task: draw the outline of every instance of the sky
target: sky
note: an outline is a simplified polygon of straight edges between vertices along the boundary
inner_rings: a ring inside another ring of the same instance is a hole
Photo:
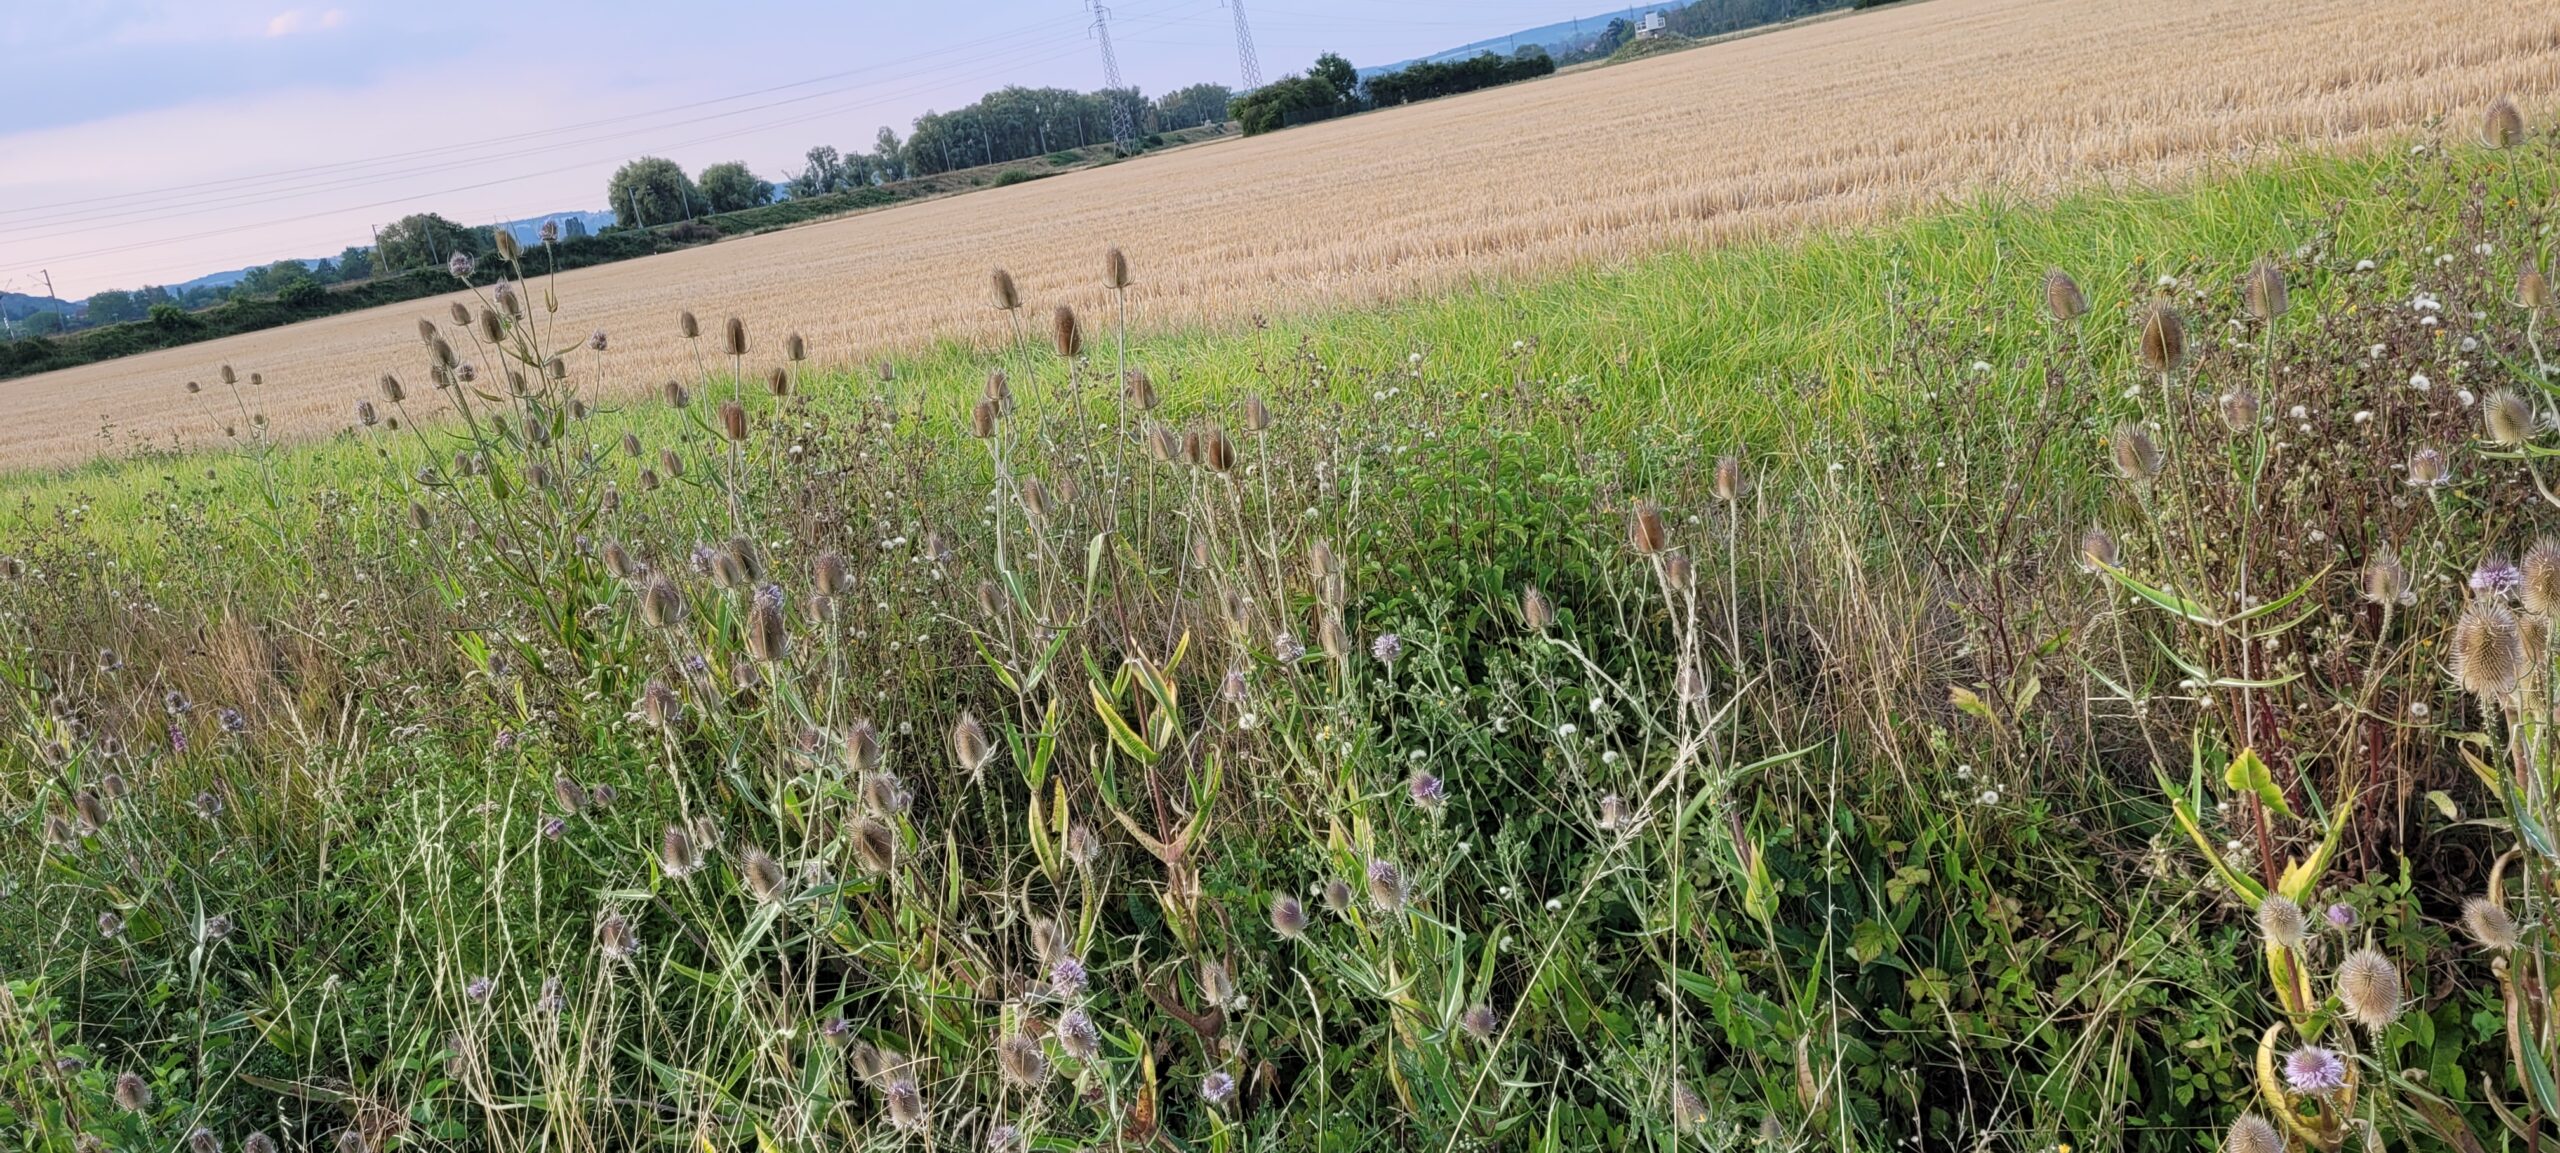
[[[866,151],[883,124],[905,133],[919,113],[960,106],[1003,84],[1099,89],[1103,68],[1084,0],[953,0],[937,3],[588,0],[9,0],[0,6],[0,289],[64,296],[169,282],[286,257],[317,258],[370,242],[371,226],[429,210],[472,225],[602,207],[613,168],[635,155],[668,155],[689,169],[739,159],[770,180],[789,176],[813,144]],[[1266,77],[1303,70],[1320,51],[1340,51],[1361,66],[1390,63],[1609,7],[1603,0],[1243,0]],[[1115,0],[1108,11],[1122,77],[1151,96],[1192,83],[1239,81],[1230,0]]]

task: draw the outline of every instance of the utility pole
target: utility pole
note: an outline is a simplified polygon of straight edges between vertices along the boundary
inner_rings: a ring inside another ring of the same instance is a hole
[[[1106,85],[1105,97],[1110,106],[1115,143],[1124,154],[1134,150],[1135,134],[1126,105],[1117,97],[1123,83],[1108,30],[1108,9],[1098,0],[1087,0],[1094,17],[1092,33],[1099,45],[1104,67]]]
[[[1257,52],[1248,23],[1242,0],[1227,0],[1232,14],[1237,43],[1242,90],[1248,92],[1262,87],[1264,83]]]

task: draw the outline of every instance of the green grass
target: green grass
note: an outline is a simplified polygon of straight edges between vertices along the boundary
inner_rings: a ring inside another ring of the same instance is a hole
[[[966,1147],[1016,1124],[1044,1148],[1145,1144],[1154,1125],[1184,1149],[1779,1147],[2202,1148],[2257,1097],[2251,1070],[2269,1024],[2376,1058],[2362,1100],[2392,1140],[2429,1125],[2422,1088],[2485,1134],[2513,1100],[2495,985],[2444,926],[2511,831],[2353,803],[2354,789],[2499,814],[2457,752],[2497,720],[2445,684],[2436,653],[2474,559],[2546,521],[2514,465],[2471,449],[2477,402],[2515,381],[2539,334],[2508,301],[2552,183],[2552,140],[2515,151],[2288,158],[2163,191],[2093,190],[2043,205],[1984,199],[1873,229],[1692,252],[1229,330],[1144,334],[1128,351],[1166,400],[1137,419],[1229,446],[1231,470],[1166,460],[1119,434],[1114,333],[1088,316],[1084,362],[955,340],[872,373],[809,372],[783,400],[750,385],[734,451],[712,409],[734,386],[711,372],[683,410],[602,387],[611,362],[573,353],[568,379],[456,423],[0,476],[0,704],[10,737],[0,791],[0,1128],[26,1148],[167,1148],[193,1129],[372,1147]],[[2299,948],[2320,974],[2368,938],[2425,985],[2390,1029],[2357,1034],[2272,999],[2243,898],[2181,831],[2178,805],[2215,840],[2266,831],[2281,855],[2340,846],[2299,895],[2359,914]],[[2174,382],[2134,363],[2133,314],[2158,297],[2186,313],[2197,355]],[[2299,588],[2302,620],[2182,622],[2145,602]],[[2239,277],[2267,254],[2287,269],[2295,309],[2273,328],[2240,317]],[[2389,547],[2424,593],[2376,621],[2348,574]],[[2147,419],[2175,468],[2135,486],[2114,475],[2106,438]],[[608,543],[664,576],[682,619],[653,623]],[[2068,325],[2039,313],[2049,266],[2076,275],[2092,310]],[[664,867],[666,826],[717,830],[701,872]],[[2216,397],[2248,386],[2272,420],[2237,438],[2214,420]],[[2456,485],[2413,490],[2403,472],[2416,446],[2454,452]],[[991,368],[1017,398],[992,441],[969,434]],[[2092,523],[2122,539],[2120,582],[2074,563]],[[2225,765],[2256,736],[2281,806]],[[780,600],[720,575],[737,536]],[[551,446],[491,431],[494,414],[558,422]],[[2183,687],[2189,665],[2250,672],[2251,689]],[[964,713],[994,745],[986,763],[954,763]],[[645,721],[652,683],[683,701],[677,724]],[[661,449],[685,456],[684,480],[645,488]],[[852,574],[839,597],[817,595],[826,554]],[[925,1131],[896,1126],[907,1087],[931,1113]],[[1097,1051],[1068,1043],[1068,1008],[1095,1023]],[[607,921],[638,933],[632,957],[602,950]],[[440,405],[421,365],[399,366],[412,398]],[[1629,546],[1657,508],[1669,552]],[[142,1109],[115,1100],[124,1072],[154,1088]],[[497,479],[455,474],[455,451],[484,454]],[[1061,951],[1082,963],[1083,990],[1056,990]],[[2240,719],[2264,699],[2282,734]]]

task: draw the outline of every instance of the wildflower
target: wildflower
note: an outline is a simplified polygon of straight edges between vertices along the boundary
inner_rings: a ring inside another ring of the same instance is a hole
[[[1415,804],[1427,810],[1437,811],[1445,801],[1445,783],[1439,778],[1426,771],[1417,771],[1408,781],[1408,792]]]
[[[2324,918],[2332,928],[2343,931],[2353,926],[2357,920],[2357,914],[2353,906],[2343,903],[2331,903],[2324,911]]]
[[[468,279],[473,273],[475,266],[473,259],[469,254],[457,251],[450,258],[447,265],[449,273],[457,279]]]
[[[2451,672],[2466,690],[2490,697],[2503,696],[2514,689],[2522,673],[2525,658],[2519,626],[2514,614],[2496,599],[2481,598],[2467,605],[2456,624],[2452,647]]]
[[[1056,1025],[1056,1034],[1061,1050],[1080,1061],[1090,1061],[1099,1054],[1101,1038],[1097,1027],[1083,1008],[1073,1008],[1062,1015]]]
[[[2284,1139],[2272,1123],[2254,1114],[2243,1114],[2234,1121],[2227,1132],[2221,1153],[2287,1153]]]
[[[97,919],[97,926],[101,936],[111,938],[118,936],[123,930],[124,920],[116,911],[109,910],[100,913]]]
[[[1063,998],[1071,998],[1081,995],[1087,986],[1088,974],[1081,961],[1071,956],[1061,956],[1050,967],[1050,983],[1053,994]]]
[[[1372,899],[1382,911],[1391,914],[1401,910],[1407,896],[1406,880],[1396,865],[1384,859],[1372,859],[1367,866],[1368,887]]]
[[[2280,894],[2269,893],[2256,908],[2256,919],[2262,938],[2270,945],[2285,948],[2299,948],[2307,938],[2308,932],[2304,911],[2295,901]]]
[[[1293,896],[1284,893],[1275,895],[1271,903],[1270,922],[1275,932],[1285,939],[1296,940],[1303,938],[1308,926],[1308,917],[1304,905]]]
[[[494,993],[495,985],[493,979],[484,975],[472,977],[466,984],[463,991],[467,998],[476,1003],[486,1003]]]
[[[2044,279],[2044,300],[2047,311],[2054,320],[2067,323],[2086,313],[2088,309],[2086,298],[2077,282],[2063,269],[2056,267],[2048,270]]]
[[[760,902],[771,903],[781,898],[786,880],[784,870],[770,855],[758,848],[750,846],[742,850],[740,861],[741,880],[747,891]]]
[[[2519,941],[2518,927],[2512,916],[2499,904],[2485,897],[2474,897],[2466,900],[2461,913],[2462,926],[2468,935],[2482,948],[2497,952],[2506,952],[2515,948]]]
[[[1398,661],[1403,653],[1403,642],[1398,634],[1390,632],[1379,635],[1373,642],[1371,652],[1373,658],[1383,664],[1392,665]]]
[[[2163,458],[2160,448],[2147,427],[2136,421],[2126,421],[2117,425],[2110,436],[2110,447],[2115,467],[2120,476],[2138,483],[2145,483],[2157,476],[2161,469]]]
[[[1217,1071],[1209,1074],[1203,1079],[1200,1091],[1203,1098],[1214,1106],[1224,1104],[1234,1093],[1236,1086],[1234,1078],[1224,1071]]]
[[[115,1103],[127,1112],[141,1113],[149,1109],[153,1096],[150,1086],[140,1074],[129,1071],[120,1074],[114,1079],[112,1092]]]
[[[1021,1089],[1036,1089],[1045,1084],[1051,1074],[1051,1067],[1037,1040],[1016,1032],[1007,1036],[999,1043],[997,1053],[999,1070],[1007,1082]]]
[[[1490,1042],[1498,1026],[1498,1017],[1489,1005],[1478,1003],[1468,1007],[1461,1015],[1459,1023],[1462,1028],[1479,1043]]]
[[[2339,965],[2335,978],[2336,995],[2350,1018],[2376,1032],[2389,1025],[2400,1014],[2403,994],[2402,978],[2396,966],[2379,951],[2366,947],[2349,954]]]
[[[2288,1053],[2284,1061],[2283,1075],[2288,1085],[2294,1092],[2321,1095],[2332,1093],[2346,1086],[2347,1064],[2336,1051],[2317,1046],[2305,1046]]]
[[[2450,483],[2449,464],[2444,454],[2439,450],[2431,447],[2417,449],[2410,458],[2407,468],[2407,484],[2418,487],[2440,487]]]

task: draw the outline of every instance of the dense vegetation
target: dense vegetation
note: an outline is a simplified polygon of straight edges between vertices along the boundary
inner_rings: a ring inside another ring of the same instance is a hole
[[[1347,58],[1328,52],[1304,75],[1289,75],[1233,100],[1229,111],[1245,135],[1255,135],[1311,121],[1423,99],[1456,94],[1552,74],[1556,65],[1543,48],[1531,45],[1506,58],[1489,52],[1464,60],[1445,62],[1424,61],[1362,79]]]
[[[2550,443],[2540,244],[2560,141],[2491,119],[2497,144],[2280,164],[2166,197],[2112,192],[2030,211],[1994,204],[1866,233],[1709,253],[1239,335],[1121,344],[1113,329],[1039,313],[1046,349],[946,350],[858,377],[816,371],[753,319],[699,326],[702,376],[625,405],[611,355],[502,297],[422,333],[417,358],[328,445],[269,444],[251,377],[172,399],[232,427],[238,450],[0,482],[0,663],[12,731],[0,857],[0,1124],[24,1148],[165,1148],[190,1135],[347,1149],[1146,1145],[1198,1148],[2046,1147],[2283,1149],[2237,1116],[2283,1110],[2298,1148],[2473,1146],[2550,1119],[2544,1002],[2508,975],[2549,949],[2548,616],[2560,606],[2560,546],[2524,548],[2556,515],[2536,476]],[[1145,268],[1113,257],[1105,281],[1142,298]]]

